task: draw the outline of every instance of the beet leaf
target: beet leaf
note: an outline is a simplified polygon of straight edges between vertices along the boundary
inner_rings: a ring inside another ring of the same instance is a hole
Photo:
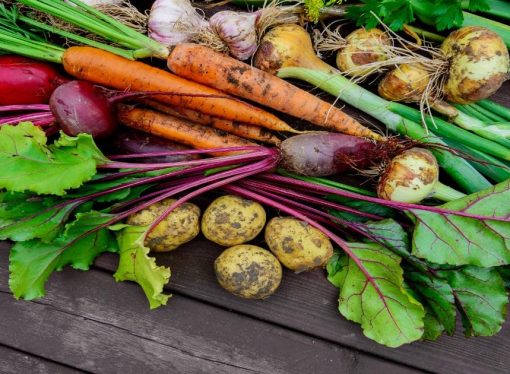
[[[414,232],[412,253],[416,256],[435,263],[455,265],[471,265],[483,267],[489,267],[510,264],[510,222],[475,219],[451,215],[437,214],[432,212],[413,210],[413,214],[417,221]],[[486,216],[510,217],[510,179],[492,187],[445,204],[440,207],[448,209]]]
[[[113,234],[108,229],[101,229],[89,234],[85,234],[90,230],[101,225],[110,220],[112,216],[93,211],[77,214],[76,220],[68,224],[62,234],[50,243],[46,243],[37,239],[15,243],[10,252],[10,272],[9,285],[15,297],[30,300],[41,297],[45,295],[44,285],[50,275],[55,271],[61,270],[64,266],[69,265],[76,269],[87,270],[97,256],[105,251],[114,252],[118,250]]]
[[[456,323],[456,313],[455,302],[452,289],[445,279],[434,277],[414,271],[406,271],[405,276],[407,284],[417,293],[417,297],[426,308],[430,309],[435,318],[441,323],[447,333],[452,336],[455,331]]]
[[[490,336],[494,335],[501,329],[502,325],[505,321],[508,301],[508,297],[503,279],[495,268],[464,267],[458,270],[450,270],[440,271],[439,274],[445,278],[452,288],[454,297],[462,318],[462,322],[466,336]]]
[[[418,340],[422,337],[424,330],[423,320],[425,313],[423,306],[408,293],[404,287],[403,271],[400,265],[401,258],[380,245],[372,243],[348,243],[350,249],[361,262],[372,278],[370,281],[350,257],[336,254],[334,259],[328,263],[328,279],[340,289],[339,300],[339,311],[346,318],[360,324],[365,335],[379,343],[391,347],[395,347]],[[377,289],[373,286],[375,282]]]
[[[23,241],[37,238],[45,242],[50,242],[59,234],[70,214],[77,204],[61,205],[61,200],[54,197],[46,196],[38,196],[33,194],[4,192],[0,194],[0,240],[4,240]]]
[[[163,294],[163,288],[167,284],[171,274],[170,269],[166,267],[157,265],[154,258],[148,256],[150,249],[144,245],[144,237],[148,227],[123,225],[109,227],[113,230],[117,230],[117,239],[120,250],[120,258],[118,268],[113,277],[118,281],[133,281],[139,284],[142,288],[149,302],[151,310],[166,304],[171,295]]]
[[[62,133],[59,139],[52,144],[47,144],[47,138],[43,131],[30,123],[21,123],[16,126],[0,126],[0,161],[2,165],[0,169],[0,188],[4,188],[10,191],[19,192],[30,191],[41,194],[64,195],[67,189],[76,188],[96,174],[96,166],[109,162],[95,144],[91,136],[86,134],[81,134],[76,137],[70,137]]]

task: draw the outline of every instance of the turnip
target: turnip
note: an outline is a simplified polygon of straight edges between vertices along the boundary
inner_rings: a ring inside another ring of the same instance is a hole
[[[19,105],[42,104],[47,104],[52,93],[56,88],[69,80],[52,64],[44,62],[36,61],[25,57],[13,55],[4,55],[0,57],[0,105]]]

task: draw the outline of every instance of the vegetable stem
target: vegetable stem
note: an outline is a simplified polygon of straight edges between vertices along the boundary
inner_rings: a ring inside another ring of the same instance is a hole
[[[431,143],[446,144],[433,134],[428,134],[422,126],[399,115],[394,113],[388,109],[389,102],[352,82],[339,74],[334,75],[319,71],[304,68],[288,67],[279,70],[278,75],[282,78],[294,78],[303,80],[320,88],[372,116],[386,125],[388,129],[415,139]],[[434,150],[434,154],[445,171],[468,193],[476,192],[491,186],[490,182],[465,160],[445,150]]]
[[[510,121],[510,108],[508,108],[493,101],[486,99],[477,102],[478,106],[482,107],[504,118],[508,121]]]
[[[463,197],[466,196],[465,194],[445,185],[438,181],[434,186],[434,191],[432,197],[444,201],[450,201],[458,199]]]

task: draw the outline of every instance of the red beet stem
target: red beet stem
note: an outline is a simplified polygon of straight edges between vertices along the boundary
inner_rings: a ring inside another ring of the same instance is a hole
[[[50,109],[49,105],[43,104],[28,104],[26,105],[10,105],[0,106],[0,113],[5,112],[9,112],[28,111],[50,111]]]
[[[107,157],[111,160],[149,157],[162,156],[187,155],[198,154],[202,154],[217,153],[226,152],[249,151],[256,151],[264,149],[266,147],[258,146],[242,146],[240,147],[230,147],[207,149],[194,149],[174,151],[141,153],[139,154],[115,155],[108,155]]]
[[[510,222],[510,217],[493,217],[467,213],[462,211],[455,211],[437,207],[414,204],[399,202],[372,197],[351,192],[332,187],[312,183],[300,180],[272,174],[264,174],[259,176],[259,178],[294,186],[298,186],[313,191],[326,194],[332,194],[357,200],[366,201],[393,208],[400,210],[417,210],[428,211],[443,215],[454,215],[481,220],[491,220],[505,222]]]
[[[276,167],[277,163],[276,158],[270,158],[240,167],[211,175],[199,180],[187,184],[178,188],[173,195],[195,187],[206,184],[207,185],[179,199],[164,211],[150,226],[146,232],[146,236],[176,208],[193,198],[211,190],[218,188],[227,184],[247,177],[256,174],[270,170]]]
[[[380,220],[384,218],[374,214],[363,212],[353,208],[348,207],[343,205],[318,198],[311,196],[306,195],[289,189],[277,186],[255,180],[249,179],[247,180],[243,180],[241,183],[246,186],[251,186],[261,191],[264,190],[270,191],[312,203],[326,207],[338,210],[347,212],[370,219],[375,220]]]

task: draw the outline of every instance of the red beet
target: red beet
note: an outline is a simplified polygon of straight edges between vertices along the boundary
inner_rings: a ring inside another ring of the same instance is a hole
[[[49,63],[36,61],[25,57],[13,55],[4,55],[0,57],[0,105],[18,105],[41,104],[47,104],[52,93],[58,86],[68,81],[66,77],[60,74],[55,65]]]
[[[294,136],[283,141],[280,147],[282,160],[281,166],[287,170],[295,172],[302,175],[311,176],[324,176],[333,175],[348,170],[365,168],[381,160],[379,148],[375,142],[362,138],[336,133],[318,132]]]
[[[190,148],[178,143],[159,137],[148,134],[132,129],[127,129],[115,135],[112,144],[105,145],[111,154],[113,152],[120,154],[129,154],[133,155],[140,154],[180,151],[190,149]],[[184,154],[180,155],[174,155],[147,157],[140,159],[140,162],[150,162],[154,163],[161,162],[175,162],[191,160],[201,158],[196,154]],[[134,157],[131,161],[138,161]]]
[[[52,93],[50,100],[50,108],[59,125],[66,134],[74,136],[80,133],[87,133],[98,139],[104,138],[114,133],[117,127],[117,121],[115,115],[113,106],[105,95],[101,89],[86,81],[71,81],[60,86]]]

